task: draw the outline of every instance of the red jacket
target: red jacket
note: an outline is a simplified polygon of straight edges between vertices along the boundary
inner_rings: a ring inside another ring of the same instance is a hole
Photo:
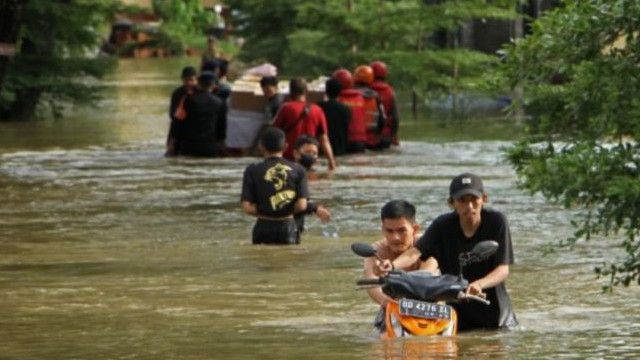
[[[364,143],[367,139],[366,135],[365,112],[365,99],[359,91],[355,89],[343,89],[340,93],[337,99],[340,102],[348,106],[351,111],[351,117],[348,130],[348,142],[353,143]]]
[[[324,113],[320,107],[316,105],[302,101],[289,101],[284,103],[276,115],[274,121],[273,125],[283,130],[286,136],[287,147],[283,153],[283,157],[293,161],[293,147],[297,138],[301,135],[305,134],[316,138],[321,135],[328,133],[327,126],[327,122]],[[308,105],[309,110],[306,116],[301,116],[306,105]]]

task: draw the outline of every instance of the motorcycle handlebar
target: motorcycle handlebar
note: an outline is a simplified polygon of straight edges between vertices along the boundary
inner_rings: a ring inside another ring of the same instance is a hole
[[[356,281],[356,284],[360,286],[375,285],[381,285],[381,283],[382,283],[380,278],[369,278],[365,279],[360,279]]]
[[[483,297],[475,295],[468,294],[461,292],[458,297],[460,299],[468,299],[480,302],[486,305],[490,305],[491,303],[490,301]]]

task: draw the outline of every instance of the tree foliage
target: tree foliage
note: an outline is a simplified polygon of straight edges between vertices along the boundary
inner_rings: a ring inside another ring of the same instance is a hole
[[[63,109],[63,104],[77,102],[91,102],[98,97],[99,87],[91,83],[90,79],[99,78],[109,70],[108,59],[99,59],[94,56],[101,39],[99,27],[109,20],[116,6],[114,2],[98,0],[31,0],[23,4],[22,20],[18,42],[20,50],[10,63],[6,80],[0,92],[0,117],[8,117],[26,119],[34,115],[37,105],[43,102],[48,102],[54,115],[60,115]]]
[[[216,18],[213,12],[205,10],[201,0],[152,0],[153,12],[162,18],[162,29],[167,35],[169,39],[174,39],[188,42],[194,38],[201,41],[205,31],[216,24]]]
[[[441,0],[437,1],[413,0],[323,0],[309,1],[277,0],[266,3],[254,0],[229,0],[229,5],[238,11],[235,20],[239,34],[247,39],[240,56],[248,62],[269,61],[282,69],[285,74],[292,74],[313,76],[329,73],[339,67],[353,68],[357,65],[379,59],[386,61],[393,70],[391,75],[396,83],[404,83],[421,90],[449,92],[453,89],[470,89],[476,86],[485,67],[496,62],[496,57],[461,48],[454,43],[444,48],[434,45],[433,34],[440,31],[454,38],[460,28],[474,19],[513,19],[516,15],[516,0]]]
[[[582,1],[565,1],[562,6],[535,22],[532,34],[507,49],[507,60],[503,69],[504,80],[513,87],[521,86],[525,95],[522,105],[532,117],[527,138],[508,150],[508,159],[515,167],[523,187],[569,207],[577,207],[585,210],[574,222],[575,234],[567,244],[597,236],[619,235],[623,240],[619,245],[627,255],[623,259],[606,263],[595,270],[599,274],[610,278],[610,286],[640,281],[640,144],[638,140],[640,133],[640,72],[640,3],[632,0],[586,0]]]

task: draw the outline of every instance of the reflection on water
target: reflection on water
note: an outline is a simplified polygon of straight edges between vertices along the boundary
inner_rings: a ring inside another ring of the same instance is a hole
[[[502,161],[501,152],[513,130],[503,119],[491,124],[470,119],[467,131],[458,135],[453,131],[433,142],[438,127],[425,120],[405,123],[403,147],[386,153],[358,155],[341,159],[340,168],[332,178],[315,181],[311,184],[313,198],[329,206],[335,222],[324,226],[315,218],[310,219],[300,247],[250,246],[252,220],[241,213],[238,202],[243,167],[257,159],[164,159],[162,155],[167,123],[165,104],[183,60],[123,62],[120,70],[109,82],[111,95],[98,110],[84,110],[71,119],[0,125],[0,290],[0,353],[2,358],[178,358],[273,359],[322,358],[326,359],[521,358],[632,358],[640,353],[640,312],[632,301],[640,295],[637,288],[619,289],[612,295],[602,294],[591,269],[601,261],[618,255],[607,240],[578,245],[576,251],[544,254],[542,245],[569,235],[568,212],[517,190],[512,170]],[[378,340],[371,325],[376,309],[364,292],[355,291],[355,281],[361,274],[361,260],[349,252],[351,242],[373,242],[379,238],[379,207],[390,199],[405,198],[415,202],[422,226],[447,209],[445,201],[449,178],[463,171],[475,171],[484,177],[492,205],[506,212],[511,222],[516,260],[508,286],[522,328],[512,332],[472,332],[451,338]],[[474,129],[506,128],[492,140],[472,141]]]

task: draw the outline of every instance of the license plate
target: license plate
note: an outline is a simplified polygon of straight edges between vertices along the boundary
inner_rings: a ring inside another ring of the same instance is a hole
[[[448,305],[426,302],[410,299],[400,299],[398,303],[399,305],[399,310],[400,314],[404,315],[430,319],[444,319],[449,320],[451,317],[451,309]]]

